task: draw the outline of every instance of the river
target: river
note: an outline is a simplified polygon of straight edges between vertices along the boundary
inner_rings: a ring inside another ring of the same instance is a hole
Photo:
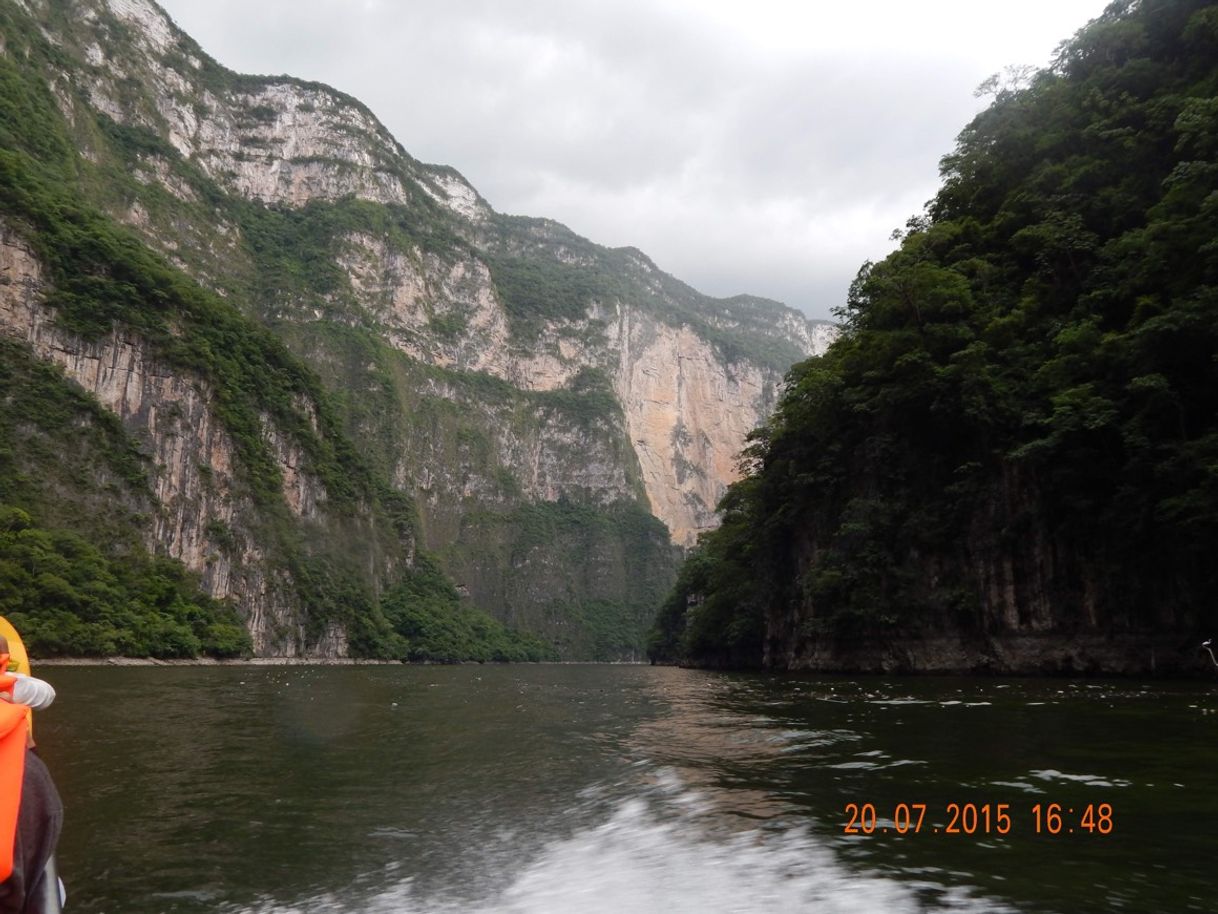
[[[55,707],[37,716],[37,736],[67,806],[59,858],[72,912],[271,914],[430,912],[1057,912],[1212,912],[1214,832],[1218,824],[1218,685],[1207,683],[773,676],[627,666],[468,666],[45,668],[60,693]]]

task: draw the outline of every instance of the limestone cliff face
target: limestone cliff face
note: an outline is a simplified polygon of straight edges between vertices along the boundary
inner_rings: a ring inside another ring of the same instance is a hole
[[[417,504],[423,541],[464,592],[483,609],[602,658],[637,656],[653,608],[675,574],[673,543],[685,547],[716,523],[715,506],[736,473],[736,459],[748,432],[766,419],[790,363],[825,349],[836,330],[774,302],[747,297],[712,300],[664,273],[638,250],[603,248],[548,220],[499,215],[451,168],[420,163],[409,156],[365,106],[331,88],[286,77],[246,77],[223,69],[149,0],[22,0],[17,4],[56,51],[43,57],[44,80],[75,144],[88,202],[126,225],[174,265],[269,329],[310,364],[344,410],[342,431],[360,442],[377,477]],[[233,470],[234,448],[216,419],[215,394],[202,379],[175,375],[128,331],[89,341],[62,332],[33,290],[6,301],[5,333],[28,342],[39,356],[58,364],[144,440],[156,472],[156,512],[147,542],[199,571],[209,592],[241,602],[260,653],[344,652],[342,628],[305,636],[286,564],[268,560]],[[259,431],[281,478],[283,506],[303,529],[331,535],[337,512],[298,438],[264,414]],[[375,579],[390,558],[377,554],[365,563]],[[310,403],[296,410],[317,431]]]
[[[748,431],[765,419],[781,381],[781,371],[724,356],[699,331],[677,319],[620,301],[591,301],[581,318],[544,321],[527,342],[513,339],[512,326],[487,261],[490,251],[481,227],[494,213],[457,172],[414,162],[364,106],[326,87],[289,80],[218,80],[216,66],[149,0],[107,0],[81,4],[80,15],[92,34],[106,35],[114,19],[135,37],[117,53],[106,41],[86,41],[90,106],[119,122],[147,126],[224,188],[247,199],[295,207],[350,197],[402,207],[437,202],[454,220],[455,230],[471,241],[471,249],[436,252],[363,232],[347,234],[335,259],[346,270],[355,301],[396,349],[429,364],[459,371],[488,373],[527,391],[553,391],[568,387],[584,368],[605,370],[624,412],[626,430],[653,511],[683,546],[714,523],[714,506],[736,474],[735,460]],[[789,309],[774,308],[771,331],[803,356],[823,351],[835,333],[831,325],[810,323]],[[516,451],[526,463],[508,463],[522,477],[532,498],[553,499],[566,490],[551,477],[537,483],[535,448],[523,441],[501,446],[506,457]],[[564,474],[580,492],[599,489],[598,501],[633,496],[624,473],[582,475],[574,469]],[[150,155],[140,175],[185,199],[192,193],[164,162]],[[640,256],[630,264],[657,299],[666,297],[661,274]],[[592,265],[594,258],[570,245],[557,244],[550,255],[567,265]],[[157,243],[161,236],[138,207],[120,215]],[[727,312],[710,316],[710,326],[730,332],[741,324]],[[147,86],[148,93],[133,99],[128,88],[132,78]]]
[[[346,654],[345,632],[332,627],[315,644],[306,642],[291,595],[289,578],[267,566],[260,548],[247,531],[256,508],[235,482],[235,450],[230,437],[215,417],[214,396],[203,381],[172,370],[149,355],[141,338],[118,330],[96,341],[87,341],[56,326],[54,312],[45,306],[44,270],[25,243],[0,221],[0,333],[27,342],[38,356],[60,366],[66,376],[94,395],[100,404],[120,417],[146,446],[157,509],[145,531],[147,548],[171,556],[199,575],[205,591],[217,599],[232,599],[246,619],[259,655],[293,656],[299,651],[326,657]],[[285,499],[296,514],[308,516],[325,500],[324,488],[301,468],[300,452],[267,420],[267,437],[283,473]],[[229,532],[224,542],[218,541],[218,530]]]
[[[338,261],[347,274],[358,303],[369,311],[387,340],[400,351],[429,364],[464,371],[484,371],[516,382],[510,371],[510,325],[496,293],[488,266],[475,256],[445,257],[413,247],[404,251],[387,238],[354,233],[346,238]]]
[[[640,467],[648,503],[679,545],[692,545],[698,533],[715,525],[715,505],[738,475],[737,458],[748,433],[764,421],[776,399],[782,373],[746,360],[731,361],[689,325],[674,325],[635,305],[591,303],[582,319],[547,322],[526,347],[513,340],[510,321],[486,263],[472,255],[453,262],[417,250],[397,251],[385,240],[359,235],[348,238],[342,261],[361,305],[370,309],[392,345],[416,359],[448,369],[488,373],[529,392],[567,389],[584,369],[601,369],[607,374],[624,413],[624,428]],[[574,467],[565,484],[536,485],[535,456],[520,462],[511,458],[512,445],[503,442],[506,465],[524,468],[530,496],[547,500],[577,489],[593,491],[600,502],[632,496],[624,474],[582,473]],[[790,311],[781,313],[775,333],[789,337],[805,356],[822,353],[837,335],[833,324],[812,324]],[[590,467],[605,463],[589,454]],[[526,446],[517,450],[533,455],[536,450]]]
[[[420,394],[443,401],[461,412],[465,423],[486,430],[478,445],[486,449],[489,464],[511,470],[516,495],[531,501],[554,502],[565,496],[595,506],[635,497],[635,484],[615,447],[622,431],[620,423],[609,422],[607,427],[589,428],[569,420],[542,400],[523,407],[516,401],[501,402],[474,396],[462,385],[434,378],[421,385]],[[503,500],[495,485],[470,469],[467,461],[444,452],[439,438],[428,441],[429,450],[404,456],[397,466],[397,477],[402,481],[417,480],[420,493],[436,512],[444,511],[444,501],[471,500],[492,504]]]
[[[748,433],[765,419],[775,398],[778,379],[754,365],[725,363],[706,341],[686,327],[674,328],[628,311],[619,325],[620,355],[615,385],[625,409],[629,433],[639,459],[652,511],[668,525],[675,543],[692,546],[699,532],[715,526],[714,508],[729,484],[738,478],[737,457]]]
[[[449,265],[416,254],[412,259],[361,240],[358,247],[366,257],[347,261],[353,281],[364,302],[379,302],[378,312],[394,345],[418,359],[447,368],[486,372],[528,391],[552,391],[569,387],[583,368],[606,370],[624,413],[626,431],[639,464],[651,509],[670,529],[674,542],[691,546],[698,532],[714,526],[714,507],[728,485],[737,478],[736,459],[748,432],[763,422],[775,400],[781,377],[754,364],[729,362],[692,328],[664,323],[642,309],[618,304],[612,309],[594,306],[585,320],[548,324],[527,351],[512,346],[509,322],[493,286],[490,271],[475,258]],[[631,495],[621,474],[599,479],[580,478],[574,486],[597,489],[602,500]],[[460,331],[446,338],[428,330],[439,320],[455,319]],[[812,354],[828,345],[806,331],[798,340]],[[566,487],[529,488],[534,496],[553,501]],[[388,267],[374,282],[368,274]]]
[[[468,183],[449,170],[424,166],[411,160],[368,110],[328,87],[291,80],[260,80],[234,89],[209,86],[209,77],[217,69],[151,0],[107,0],[76,5],[75,12],[97,40],[86,41],[83,51],[92,76],[87,89],[92,107],[121,123],[134,122],[163,129],[169,142],[183,156],[199,164],[218,183],[254,200],[298,206],[315,199],[335,200],[349,195],[376,202],[403,204],[422,193],[464,218],[482,218],[489,210]],[[149,93],[133,105],[127,80],[140,79]],[[110,41],[113,22],[126,28],[127,42]],[[46,10],[47,3],[29,0],[28,8]]]

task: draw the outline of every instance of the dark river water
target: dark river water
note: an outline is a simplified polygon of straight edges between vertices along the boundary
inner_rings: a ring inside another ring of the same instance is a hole
[[[65,798],[66,822],[59,858],[72,912],[201,912],[281,914],[300,912],[919,912],[1213,912],[1218,786],[1218,684],[928,678],[841,678],[718,674],[643,666],[458,666],[452,667],[44,668],[60,698],[36,723],[40,746]],[[869,834],[845,834],[852,802]]]

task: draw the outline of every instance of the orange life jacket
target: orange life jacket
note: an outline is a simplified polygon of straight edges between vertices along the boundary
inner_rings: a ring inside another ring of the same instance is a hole
[[[21,798],[28,730],[26,708],[22,706],[0,701],[0,881],[7,879],[12,872],[14,860],[14,849]]]

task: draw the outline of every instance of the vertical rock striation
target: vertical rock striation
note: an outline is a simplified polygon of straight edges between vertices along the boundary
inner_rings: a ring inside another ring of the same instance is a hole
[[[26,342],[37,356],[61,367],[65,376],[93,395],[101,405],[115,414],[143,446],[152,470],[152,493],[158,508],[144,531],[147,548],[178,560],[199,576],[205,592],[217,599],[234,601],[249,626],[256,651],[261,655],[292,656],[299,652],[329,657],[347,653],[342,630],[328,630],[316,644],[307,643],[287,575],[266,562],[266,555],[253,534],[258,510],[237,481],[234,442],[215,415],[214,394],[204,380],[173,370],[149,353],[147,345],[136,333],[117,329],[97,340],[86,340],[57,326],[54,313],[44,303],[47,289],[43,269],[28,246],[0,221],[0,334]],[[266,436],[283,474],[285,499],[297,515],[311,515],[325,498],[323,486],[303,469],[300,451],[268,421]]]
[[[346,409],[346,425],[382,477],[418,503],[424,542],[480,606],[503,619],[534,618],[526,601],[546,601],[555,620],[629,605],[635,652],[647,623],[643,608],[674,574],[672,545],[689,546],[716,523],[715,505],[737,474],[736,459],[749,431],[766,420],[791,362],[824,351],[837,329],[762,298],[710,299],[670,277],[635,249],[605,250],[555,223],[496,214],[456,170],[413,160],[363,104],[328,87],[287,77],[247,77],[223,69],[149,0],[79,0],[70,11],[44,0],[26,0],[15,7],[55,49],[41,74],[81,154],[82,193],[175,265],[269,328],[312,366]],[[268,572],[265,550],[234,480],[233,455],[205,380],[169,371],[128,328],[88,341],[63,332],[40,302],[33,273],[21,298],[6,294],[4,330],[56,363],[145,441],[155,473],[158,514],[147,540],[200,573],[210,593],[242,602],[260,652],[345,651],[340,629],[302,637],[287,571]],[[263,415],[261,437],[276,459],[285,507],[299,524],[327,527],[333,502],[295,437]],[[624,517],[656,517],[668,530],[667,544]],[[558,541],[563,536],[604,554],[578,557]],[[630,566],[649,568],[645,593],[633,583]],[[574,563],[561,587],[546,582],[555,568]],[[37,264],[12,252],[13,269],[37,270]]]

